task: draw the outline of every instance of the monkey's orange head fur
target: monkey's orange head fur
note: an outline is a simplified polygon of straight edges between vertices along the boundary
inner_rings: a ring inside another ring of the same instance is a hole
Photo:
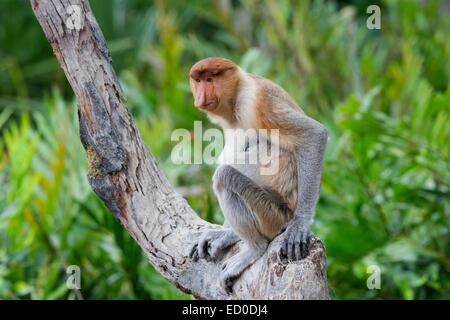
[[[230,60],[223,58],[213,57],[201,60],[194,64],[189,72],[190,84],[194,98],[196,107],[205,111],[212,112],[218,108],[223,100],[222,98],[230,96],[236,88],[237,79],[236,74],[238,70],[238,66]]]

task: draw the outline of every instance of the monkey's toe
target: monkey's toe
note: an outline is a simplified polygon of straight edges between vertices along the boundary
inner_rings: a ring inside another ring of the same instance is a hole
[[[214,260],[220,255],[221,249],[214,245],[211,245],[208,249],[208,254],[210,259],[213,260]]]
[[[199,257],[198,254],[198,244],[196,244],[198,243],[194,244],[190,251],[189,256],[193,261],[197,261]]]
[[[221,285],[228,294],[232,293],[234,284],[241,274],[243,269],[238,258],[240,257],[234,255],[231,259],[224,263],[223,262],[222,266]]]
[[[218,240],[217,240],[213,242],[212,242],[209,247],[208,249],[208,253],[211,260],[215,260],[220,258],[227,250],[229,247],[227,244],[222,241]]]
[[[233,286],[236,279],[237,278],[230,278],[225,281],[225,289],[228,294],[231,294],[233,291]]]
[[[233,288],[234,284],[239,277],[239,275],[236,275],[230,274],[224,276],[221,281],[221,285],[227,294],[231,294],[233,292]]]

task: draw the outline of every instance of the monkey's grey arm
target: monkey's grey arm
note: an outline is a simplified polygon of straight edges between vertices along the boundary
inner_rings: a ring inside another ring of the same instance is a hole
[[[309,229],[314,217],[316,204],[318,200],[320,188],[324,154],[327,140],[327,130],[323,125],[311,118],[302,115],[295,118],[300,140],[297,150],[298,195],[297,200],[297,205],[294,217],[287,225],[282,228],[285,237],[282,243],[280,250],[281,255],[286,257],[291,260],[298,260],[307,257],[307,243],[309,235]]]
[[[319,195],[323,165],[323,161],[327,138],[327,131],[325,127],[313,119],[305,117],[300,123],[305,129],[304,136],[301,136],[301,143],[297,151],[298,194],[297,206],[295,214],[299,217],[305,229],[309,228],[314,216],[315,208]]]

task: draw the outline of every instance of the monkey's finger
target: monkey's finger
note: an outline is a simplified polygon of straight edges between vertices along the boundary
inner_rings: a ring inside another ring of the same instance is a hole
[[[296,261],[296,249],[297,245],[295,241],[292,241],[291,250],[290,257],[288,258],[292,261]]]
[[[227,278],[225,281],[225,285],[224,287],[227,294],[231,294],[233,290],[232,291],[233,286],[233,282],[231,278]]]
[[[307,233],[302,233],[301,236],[301,244],[300,242],[301,248],[301,259],[303,259],[307,257],[308,253],[308,237]]]
[[[192,258],[193,258],[193,257],[197,250],[197,243],[193,245],[189,253],[189,257]]]
[[[301,235],[301,240],[302,242],[307,243],[309,238],[308,232],[302,232]]]
[[[193,261],[196,262],[199,260],[198,252],[196,249],[194,256],[193,257]]]
[[[301,238],[300,235],[297,235],[295,243],[295,260],[300,260],[302,256]]]
[[[282,245],[281,244],[278,250],[278,257],[281,261],[284,257],[284,254]]]
[[[192,256],[192,260],[193,262],[197,262],[198,260],[198,252],[196,249]]]
[[[287,251],[287,256],[289,260],[295,260],[295,234],[290,232],[289,237]]]
[[[294,255],[295,255],[294,257],[296,261],[301,260],[302,253],[301,244],[297,242],[295,244]]]
[[[207,254],[207,250],[208,242],[207,238],[202,238],[199,243],[198,246],[198,252],[199,256],[201,259],[205,259]]]
[[[304,259],[306,255],[305,254],[305,249],[304,242],[299,242],[298,247],[299,245],[300,250],[299,254],[300,252],[300,254],[298,258],[298,260],[300,260]]]
[[[211,257],[211,242],[208,242],[207,246],[206,247],[205,254],[205,258],[209,260]]]
[[[306,242],[301,242],[302,249],[301,252],[302,254],[301,259],[305,259],[308,255],[308,246]]]
[[[283,238],[280,248],[280,258],[283,259],[287,257],[287,250],[288,244],[288,240],[286,237],[284,240]]]

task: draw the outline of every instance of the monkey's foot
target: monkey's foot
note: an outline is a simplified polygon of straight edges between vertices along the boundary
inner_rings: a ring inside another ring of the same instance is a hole
[[[242,250],[233,256],[227,261],[222,265],[221,285],[227,293],[231,293],[235,282],[246,268],[247,268],[263,255],[266,249],[267,249],[268,243],[264,242],[257,247],[250,247],[246,244],[242,249]]]
[[[190,257],[195,261],[199,259],[213,260],[218,258],[224,251],[232,245],[236,243],[240,240],[238,236],[229,228],[222,228],[224,229],[207,230],[200,236],[200,240],[193,246],[190,253]]]

